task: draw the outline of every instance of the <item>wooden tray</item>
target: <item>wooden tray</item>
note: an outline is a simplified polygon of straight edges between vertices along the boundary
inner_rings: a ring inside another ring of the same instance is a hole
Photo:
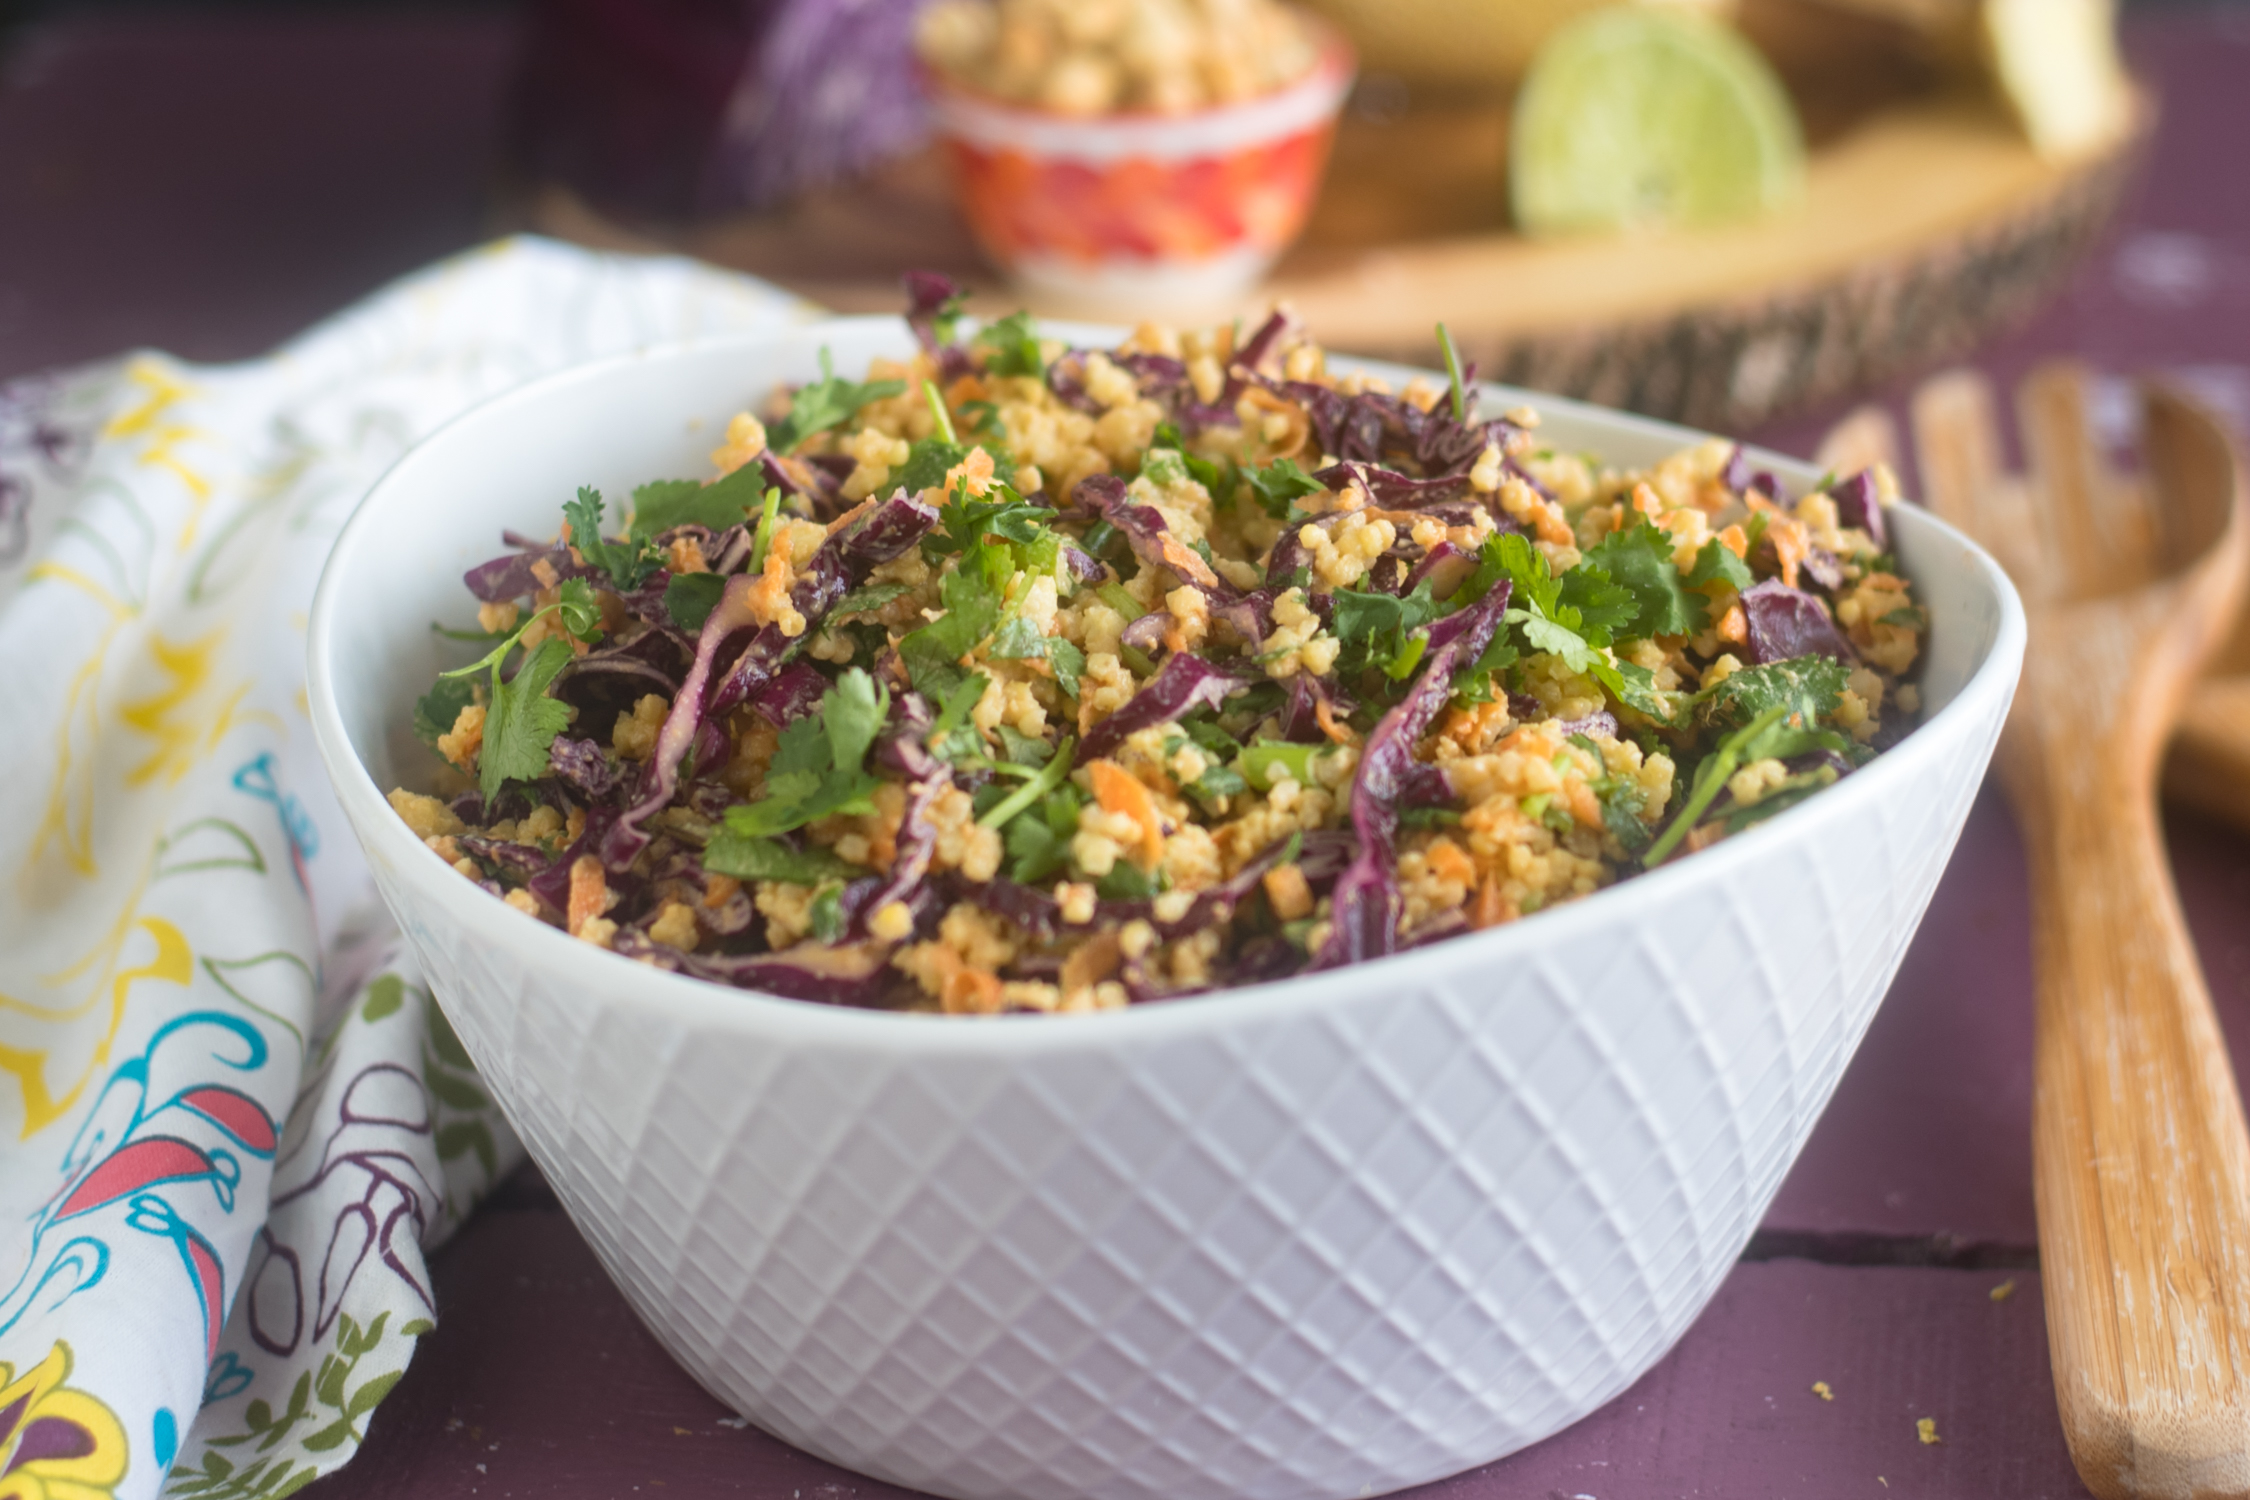
[[[1291,301],[1330,348],[1430,365],[1438,358],[1432,327],[1441,317],[1483,376],[1718,429],[1736,429],[1950,359],[2027,317],[2055,291],[2107,221],[2156,113],[2150,95],[2139,95],[2132,125],[2104,152],[2066,164],[2039,159],[1996,103],[1904,66],[1858,66],[1824,33],[1830,64],[1790,77],[1814,148],[1803,203],[1781,216],[1727,229],[1566,241],[1533,241],[1507,232],[1504,221],[1505,101],[1388,110],[1366,90],[1340,126],[1331,171],[1306,234],[1248,308],[1178,309],[1168,321],[1258,313],[1275,298]],[[898,273],[921,265],[959,276],[980,312],[1010,311],[1021,300],[986,270],[951,206],[941,164],[928,154],[772,215],[658,233],[625,229],[558,188],[522,200],[526,226],[604,248],[675,249],[759,274],[837,311],[886,311],[899,306]],[[1037,313],[1129,320],[1136,310],[1032,301]]]

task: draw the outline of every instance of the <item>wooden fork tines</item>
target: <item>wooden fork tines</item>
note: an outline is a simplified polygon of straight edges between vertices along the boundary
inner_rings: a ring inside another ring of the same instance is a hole
[[[2239,469],[2222,426],[2189,399],[2160,385],[2143,389],[2142,478],[2114,473],[2090,433],[2088,375],[2073,366],[2048,366],[2024,383],[2016,405],[2030,476],[2005,473],[1991,387],[1972,372],[1938,376],[1918,392],[1910,414],[1922,483],[1931,504],[1999,556],[2025,597],[2030,629],[2023,679],[1997,760],[2024,836],[2032,876],[2035,991],[2034,1168],[2048,1324],[2060,1415],[2080,1474],[2100,1497],[2250,1496],[2250,1133],[2162,845],[2155,795],[2159,760],[2185,697],[2239,604],[2250,548]]]

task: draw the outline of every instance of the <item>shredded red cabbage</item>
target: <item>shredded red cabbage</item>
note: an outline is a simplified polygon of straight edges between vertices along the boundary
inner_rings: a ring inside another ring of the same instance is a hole
[[[1878,553],[1889,549],[1887,526],[1872,469],[1867,469],[1839,482],[1828,491],[1836,506],[1840,525],[1865,531]]]
[[[1411,789],[1429,794],[1413,750],[1451,698],[1453,673],[1482,653],[1501,624],[1513,586],[1503,579],[1482,600],[1436,622],[1414,686],[1379,722],[1365,744],[1352,786],[1351,816],[1358,843],[1357,855],[1337,880],[1332,896],[1330,936],[1311,967],[1326,969],[1394,952],[1402,900],[1396,877],[1396,839],[1402,800]]]
[[[1232,694],[1242,691],[1251,681],[1240,666],[1214,663],[1188,653],[1176,653],[1127,703],[1087,732],[1078,745],[1077,764],[1106,756],[1139,730],[1175,721],[1202,705],[1217,708]]]
[[[1851,663],[1858,658],[1850,643],[1818,599],[1777,579],[1765,579],[1741,595],[1753,664],[1765,664],[1817,653]]]

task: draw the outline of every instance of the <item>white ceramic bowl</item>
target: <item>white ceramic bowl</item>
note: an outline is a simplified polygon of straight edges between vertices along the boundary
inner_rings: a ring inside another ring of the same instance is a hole
[[[714,988],[592,949],[477,893],[408,833],[382,794],[426,775],[408,710],[442,664],[428,621],[465,614],[462,569],[495,553],[502,527],[548,534],[572,490],[698,472],[727,416],[783,380],[812,379],[823,343],[845,372],[909,346],[897,320],[855,319],[754,339],[651,351],[543,379],[465,415],[405,457],[365,499],[329,561],[311,620],[310,706],[322,753],[380,885],[464,1043],[576,1221],[651,1330],[708,1389],[769,1432],[856,1470],[954,1497],[1304,1499],[1371,1495],[1453,1474],[1543,1438],[1616,1396],[1675,1342],[1725,1277],[1828,1098],[1890,980],[1951,851],[2012,696],[2025,633],[2017,598],[1986,554],[1917,509],[1893,511],[1898,553],[1933,615],[1922,728],[1866,770],[1743,836],[1581,903],[1358,968],[1114,1015],[973,1020],[857,1012]],[[1693,437],[1654,422],[1537,397],[1555,442],[1637,464]],[[1799,484],[1805,466],[1760,456]]]

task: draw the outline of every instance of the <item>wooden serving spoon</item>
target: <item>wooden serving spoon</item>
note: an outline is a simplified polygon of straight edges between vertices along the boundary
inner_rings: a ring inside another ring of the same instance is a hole
[[[2028,481],[2003,474],[1992,390],[1980,375],[1958,371],[1926,382],[1911,404],[1921,483],[1934,509],[1988,545],[2024,593],[2031,628],[2022,684],[1999,750],[1999,767],[2023,833],[2031,870],[2035,990],[2034,1171],[2048,1327],[2060,1414],[2078,1473],[2098,1497],[2250,1497],[2250,1140],[2226,1049],[2173,885],[2155,809],[2159,758],[2197,674],[2234,619],[2250,563],[2250,524],[2240,466],[2217,419],[2163,384],[2144,385],[2143,482],[2111,473],[2088,429],[2088,374],[2067,364],[2037,370],[2018,392],[2018,422],[2033,473]],[[1835,435],[1833,458],[1848,461],[1883,433],[1864,415]]]
[[[2164,770],[2164,790],[2170,797],[2250,829],[2250,609],[2238,616],[2234,635],[2216,654],[2203,680],[2183,710]]]

